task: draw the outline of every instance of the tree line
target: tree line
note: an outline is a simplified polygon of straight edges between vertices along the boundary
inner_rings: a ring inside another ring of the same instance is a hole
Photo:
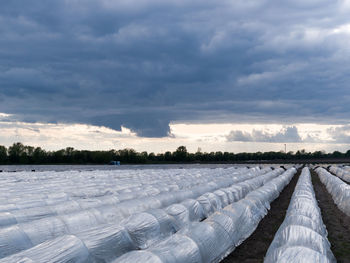
[[[26,146],[19,142],[9,147],[0,146],[0,164],[108,164],[111,160],[119,161],[123,164],[174,163],[201,163],[257,161],[292,160],[331,159],[350,158],[350,150],[344,153],[337,151],[331,153],[327,153],[323,151],[307,152],[304,150],[286,153],[282,151],[276,152],[272,151],[268,152],[260,152],[250,153],[244,152],[240,153],[224,152],[219,151],[213,152],[201,152],[200,150],[194,153],[188,152],[185,146],[181,146],[172,152],[168,151],[164,153],[158,153],[138,152],[133,149],[128,149],[101,151],[77,150],[71,147],[55,151],[47,151],[39,147]]]

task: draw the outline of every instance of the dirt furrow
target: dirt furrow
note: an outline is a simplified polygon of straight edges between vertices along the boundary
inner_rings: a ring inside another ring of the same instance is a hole
[[[273,239],[276,232],[283,221],[293,192],[301,171],[300,168],[297,173],[290,182],[281,193],[279,197],[271,203],[271,208],[267,215],[262,219],[254,233],[238,247],[227,257],[221,262],[227,263],[258,262],[263,262],[264,257]]]
[[[338,263],[350,263],[350,217],[346,216],[342,211],[338,209],[331,196],[328,192],[326,188],[322,183],[319,178],[316,172],[310,169],[313,184],[318,204],[321,210],[322,216],[323,221],[326,226],[328,233],[328,239],[330,242],[332,251],[337,260]]]

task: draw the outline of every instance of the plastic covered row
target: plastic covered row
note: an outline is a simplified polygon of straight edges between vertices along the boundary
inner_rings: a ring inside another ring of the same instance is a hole
[[[143,194],[134,193],[117,197],[114,195],[110,195],[94,198],[71,200],[48,206],[42,206],[18,210],[14,210],[6,212],[0,212],[0,227],[3,227],[14,224],[28,222],[52,216],[57,216],[84,210],[91,208],[100,207],[108,205],[116,205],[124,201],[133,200],[142,196],[142,200],[148,197],[157,196],[168,196],[176,193],[176,191],[185,191],[177,188],[172,188],[168,186],[167,190],[171,192],[151,191],[144,189]],[[220,179],[220,183],[226,180],[234,180],[240,177],[237,173],[232,174],[228,177],[225,172],[225,176],[220,176],[210,181],[205,180],[204,185],[211,183],[215,184],[216,179]],[[254,169],[246,174],[241,176],[243,180],[247,175],[252,176],[268,171],[267,169],[261,170]],[[198,183],[196,187],[201,186]],[[185,189],[189,190],[192,188],[187,188]]]
[[[291,199],[285,218],[283,222],[276,233],[274,238],[267,252],[264,262],[267,263],[291,262],[289,263],[304,262],[329,262],[336,262],[330,248],[330,244],[327,238],[327,231],[323,223],[321,213],[316,200],[311,180],[310,172],[308,168],[304,168],[300,176]]]
[[[350,216],[350,185],[342,181],[342,180],[331,174],[329,172],[322,168],[317,168],[316,170],[322,183],[326,186],[327,190],[331,195],[334,202],[338,207],[341,211],[343,211],[346,215]]]
[[[265,185],[247,194],[245,198],[214,213],[205,220],[201,222],[195,222],[183,228],[175,234],[164,240],[155,244],[144,250],[135,251],[129,252],[116,259],[113,263],[122,262],[165,262],[170,263],[181,262],[185,263],[200,262],[219,262],[253,233],[261,219],[266,215],[272,201],[277,198],[282,190],[290,181],[296,171],[293,167],[279,176],[266,183]]]
[[[30,201],[34,203],[34,206],[37,201],[40,206],[52,198],[62,197],[61,191],[67,191],[63,195],[70,195],[69,198],[80,197],[84,198],[103,195],[108,185],[117,194],[122,194],[139,191],[141,186],[143,190],[148,191],[148,187],[152,187],[152,185],[170,185],[175,184],[178,189],[184,186],[191,186],[204,181],[213,179],[209,169],[194,169],[190,171],[177,169],[159,170],[155,171],[151,170],[93,171],[77,172],[79,171],[65,172],[48,172],[30,173],[26,172],[16,173],[4,173],[5,181],[3,179],[0,189],[4,188],[8,191],[0,191],[0,198],[2,205],[7,203],[14,202],[19,205],[18,209],[26,208],[26,205],[30,206],[33,203],[22,203]],[[241,169],[230,168],[226,169],[216,169],[217,175],[247,170],[246,168]],[[186,180],[192,177],[198,180]],[[100,193],[98,189],[103,189],[104,192]],[[42,187],[44,183],[46,187]],[[4,211],[1,207],[0,211]]]
[[[88,231],[76,235],[84,242],[91,252],[92,258],[107,261],[111,258],[116,258],[128,251],[145,249],[172,235],[187,226],[194,222],[198,222],[206,218],[210,214],[233,202],[238,201],[236,198],[242,198],[250,191],[257,188],[263,184],[281,174],[281,170],[275,170],[269,173],[236,185],[232,189],[226,188],[218,190],[213,193],[208,193],[196,199],[188,199],[179,204],[175,204],[163,209],[155,209],[133,215],[121,223],[118,231],[122,231],[123,227],[126,230],[116,244],[120,245],[117,247],[116,245],[108,247],[104,242],[100,243],[101,238],[91,238],[100,235],[98,229],[92,231]],[[207,199],[205,202],[206,207],[202,205],[203,197]],[[114,232],[109,230],[109,236],[113,236]],[[101,249],[101,245],[110,249]],[[97,241],[99,245],[92,245]],[[96,247],[97,249],[92,250],[91,247]],[[100,226],[101,232],[104,227]],[[105,251],[101,254],[99,251]]]
[[[271,172],[244,182],[240,183],[229,188],[223,188],[212,193],[207,193],[196,200],[192,199],[188,199],[179,204],[172,205],[164,209],[154,209],[150,210],[145,213],[138,213],[125,220],[119,226],[111,225],[102,225],[93,229],[79,233],[75,236],[83,242],[89,250],[89,252],[94,260],[108,261],[112,258],[116,258],[126,252],[137,249],[144,249],[172,234],[191,222],[203,220],[209,212],[213,212],[232,202],[237,201],[237,198],[241,198],[249,192],[282,173],[282,169],[277,169]],[[49,247],[55,256],[55,246],[56,242],[44,242],[46,247]],[[4,258],[9,262],[19,257],[14,257]],[[207,209],[197,200],[208,204]],[[25,251],[19,255],[29,258]],[[43,245],[38,245],[39,249],[42,249]],[[32,252],[32,249],[27,250]]]
[[[59,216],[50,217],[26,223],[17,224],[4,228],[0,229],[0,258],[10,255],[37,245],[45,241],[67,234],[77,234],[104,224],[115,224],[124,218],[138,212],[153,209],[158,209],[170,204],[184,201],[183,206],[193,206],[195,209],[197,204],[190,201],[185,200],[191,198],[195,198],[207,192],[214,192],[222,187],[226,187],[236,183],[256,177],[255,174],[248,174],[214,183],[212,182],[204,186],[198,186],[191,190],[185,190],[172,193],[159,195],[158,197],[150,197],[142,199],[126,201],[115,206],[104,206],[86,210],[76,213]],[[213,194],[208,194],[199,199],[203,203],[208,202],[214,205]],[[168,213],[175,217],[177,207],[168,208]],[[219,196],[215,195],[217,202],[221,202]],[[193,211],[193,214],[191,209],[191,216],[198,216]],[[280,171],[276,170],[272,172],[277,175]],[[240,192],[242,188],[237,188]],[[180,219],[180,214],[177,219]]]
[[[229,177],[233,175],[237,175],[248,172],[260,172],[259,166],[251,169],[243,168],[230,167],[225,169],[221,168],[216,168],[214,174],[212,169],[205,168],[189,169],[166,169],[124,170],[100,171],[83,171],[55,172],[51,171],[45,172],[35,172],[3,173],[0,179],[0,212],[6,212],[28,208],[55,205],[66,201],[91,198],[99,199],[106,196],[113,196],[120,200],[132,199],[138,197],[154,195],[164,192],[170,191],[187,189],[211,181]]]
[[[87,198],[72,200],[67,200],[57,204],[32,207],[28,208],[16,209],[9,211],[4,211],[0,212],[0,227],[3,227],[14,224],[28,222],[52,216],[57,216],[84,210],[91,208],[100,207],[108,205],[116,205],[124,201],[133,200],[140,198],[144,199],[145,198],[155,196],[167,196],[177,192],[176,191],[180,191],[190,190],[195,187],[198,187],[212,183],[220,182],[221,183],[228,180],[234,180],[242,176],[243,180],[247,175],[252,176],[260,174],[269,171],[268,169],[259,170],[254,168],[249,170],[246,174],[242,175],[239,173],[227,173],[227,171],[223,174],[218,173],[217,168],[211,173],[215,172],[215,176],[208,177],[203,182],[196,177],[190,176],[186,180],[199,181],[203,183],[197,184],[193,187],[182,187],[183,189],[179,190],[179,187],[174,187],[174,182],[170,182],[166,189],[160,185],[158,190],[154,189],[152,191],[146,187],[143,188],[142,194],[135,192],[126,193],[119,195],[107,195],[96,198]],[[27,200],[26,204],[39,205],[39,204],[36,200],[34,203]],[[3,210],[5,206],[9,209],[12,206],[2,204]],[[44,198],[43,202],[47,202]]]
[[[332,166],[329,169],[330,171],[340,178],[346,182],[350,183],[350,171],[346,169],[340,167]]]

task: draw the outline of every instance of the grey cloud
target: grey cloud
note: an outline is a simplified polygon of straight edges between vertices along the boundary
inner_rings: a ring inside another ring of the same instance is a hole
[[[244,1],[161,1],[155,0],[129,1],[86,0],[67,1],[55,0],[48,2],[29,0],[14,0],[0,2],[0,112],[13,113],[20,120],[52,122],[73,122],[103,125],[119,130],[122,125],[132,129],[142,136],[155,137],[168,136],[170,121],[220,121],[225,122],[251,120],[292,123],[308,121],[319,122],[346,123],[350,112],[349,101],[349,54],[343,39],[349,37],[346,32],[335,33],[335,29],[349,21],[341,1]]]
[[[331,135],[332,141],[330,142],[337,143],[341,143],[350,144],[350,125],[346,125],[342,126],[333,128],[330,128],[326,131]]]
[[[273,134],[260,130],[254,130],[250,133],[248,132],[238,131],[240,130],[231,131],[226,137],[227,141],[231,141],[254,142],[258,142],[281,143],[285,143],[287,142],[292,143],[301,142],[302,140],[298,132],[298,130],[295,126],[291,126],[284,129],[277,133]]]

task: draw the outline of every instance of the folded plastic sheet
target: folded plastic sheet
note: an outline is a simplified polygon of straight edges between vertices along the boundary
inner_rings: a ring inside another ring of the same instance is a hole
[[[317,203],[311,181],[311,177],[308,168],[304,168],[300,176],[291,199],[286,215],[285,219],[276,233],[274,238],[267,252],[264,262],[268,263],[277,262],[336,262],[336,261],[330,249],[330,244],[327,238],[327,232],[322,220],[321,213]]]
[[[77,237],[84,242],[85,246],[88,248],[90,255],[94,262],[109,262],[127,252],[138,249],[137,248],[134,243],[131,239],[128,232],[124,227],[113,225],[98,227],[78,234]]]
[[[179,233],[188,237],[194,241],[197,245],[199,249],[202,260],[202,262],[211,262],[218,261],[218,258],[228,250],[231,244],[231,240],[229,235],[223,227],[213,221],[205,221],[198,223],[194,223],[183,229],[179,231]]]
[[[189,211],[187,207],[181,204],[173,204],[165,209],[166,213],[171,216],[175,219],[176,227],[177,230],[189,224],[190,220],[190,216]]]
[[[202,206],[197,200],[191,199],[188,199],[184,200],[184,201],[180,203],[187,208],[189,213],[189,220],[192,221],[200,221],[205,218],[204,213],[203,207]]]
[[[231,242],[236,246],[237,246],[241,243],[240,241],[242,238],[242,232],[244,232],[243,227],[244,229],[244,221],[243,223],[244,216],[244,212],[242,211],[237,211],[240,208],[244,209],[244,207],[240,206],[241,207],[236,207],[236,211],[228,210],[225,210],[219,211],[213,214],[208,220],[208,221],[215,222],[223,227],[228,234],[229,234]]]
[[[150,244],[154,243],[159,240],[161,234],[160,229],[160,225],[157,219],[152,215],[148,213],[140,213],[133,215],[126,220],[125,223],[120,223],[125,226],[133,242],[139,249],[143,249],[148,248]]]
[[[327,190],[331,195],[335,203],[341,211],[343,211],[346,215],[350,216],[350,185],[344,182],[335,176],[331,174],[324,169],[320,167],[320,168],[316,169],[322,183],[326,186]]]
[[[182,262],[186,263],[193,262],[202,262],[200,251],[198,245],[190,238],[186,236],[179,234],[175,234],[169,238],[157,244],[153,247],[148,250],[150,252],[160,258],[162,262],[171,263]],[[123,259],[121,257],[120,261],[123,262]]]
[[[230,202],[229,201],[229,197],[228,199],[227,193],[221,190],[217,190],[212,193],[215,194],[218,198],[219,196],[220,204],[220,208],[223,207],[227,206]]]
[[[147,213],[150,214],[156,218],[159,224],[160,228],[160,238],[164,238],[176,232],[177,230],[177,226],[176,219],[172,216],[168,214],[165,210],[161,209],[151,209],[153,210],[148,210]]]
[[[63,236],[53,240],[47,241],[39,245],[25,251],[0,260],[1,263],[34,262],[38,263],[43,262],[66,262],[87,263],[91,262],[90,254],[87,248],[81,240],[74,236],[69,235],[67,236]]]

